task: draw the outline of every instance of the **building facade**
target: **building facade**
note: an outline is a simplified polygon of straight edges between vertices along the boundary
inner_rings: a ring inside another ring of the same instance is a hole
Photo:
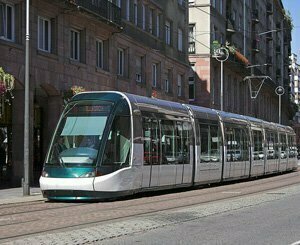
[[[293,53],[290,57],[290,82],[291,94],[291,98],[297,106],[298,111],[296,113],[293,119],[293,127],[295,131],[297,136],[296,140],[298,149],[300,149],[300,113],[299,109],[300,99],[300,83],[299,85],[300,77],[300,66],[297,61],[297,55]]]
[[[69,97],[72,86],[80,86],[86,90],[114,90],[184,102],[188,102],[188,84],[184,82],[188,77],[189,70],[188,59],[188,9],[186,1],[174,0],[163,1],[147,0],[116,0],[112,1],[104,0],[72,0],[66,1],[32,0],[30,6],[30,159],[30,174],[32,183],[37,183],[41,171],[44,158],[54,129],[63,108],[64,102]],[[0,128],[2,132],[7,156],[1,172],[1,184],[19,186],[23,177],[24,93],[25,31],[25,1],[19,0],[0,1],[1,28],[0,39],[0,52],[2,56],[0,62],[0,67],[15,77],[15,87],[13,91],[14,98],[11,105],[6,105],[5,110],[0,120]]]
[[[189,46],[190,62],[195,71],[193,93],[192,103],[220,109],[220,98],[221,76],[223,80],[224,94],[223,102],[225,111],[257,117],[269,121],[278,122],[278,115],[279,99],[275,92],[276,87],[283,86],[286,91],[282,97],[282,123],[288,124],[291,117],[291,110],[289,106],[289,79],[288,60],[291,50],[290,46],[291,38],[291,21],[280,0],[190,0],[189,5],[190,12],[189,17]],[[229,50],[229,57],[224,63],[224,71],[221,75],[220,62],[213,55],[212,44],[216,42]],[[250,91],[250,80],[252,93]]]

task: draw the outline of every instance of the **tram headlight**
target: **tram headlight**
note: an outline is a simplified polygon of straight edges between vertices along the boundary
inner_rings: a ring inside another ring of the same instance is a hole
[[[42,177],[49,177],[49,173],[44,170],[42,172]]]
[[[78,177],[80,178],[86,178],[95,177],[95,171],[90,171],[92,172],[88,172],[83,174]]]

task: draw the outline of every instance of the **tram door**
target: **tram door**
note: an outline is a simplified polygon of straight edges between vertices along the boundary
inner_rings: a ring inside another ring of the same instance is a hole
[[[287,161],[288,163],[287,154],[288,156],[287,141],[286,134],[285,133],[281,133],[279,134],[280,144],[280,150],[279,154],[280,158],[279,171],[286,171],[287,167]]]
[[[252,130],[253,143],[252,160],[251,172],[250,175],[252,176],[256,176],[263,175],[265,171],[265,162],[264,145],[264,141],[263,134],[262,130],[258,129],[256,129]]]
[[[223,179],[232,178],[245,177],[249,176],[250,167],[249,156],[249,139],[247,129],[239,127],[227,125],[225,129],[226,151],[226,160],[224,168]]]
[[[143,182],[142,187],[158,186],[159,182],[160,160],[160,146],[159,141],[160,137],[159,132],[160,132],[159,128],[159,124],[157,119],[149,118],[143,118],[143,127],[144,149],[144,155],[143,178]]]

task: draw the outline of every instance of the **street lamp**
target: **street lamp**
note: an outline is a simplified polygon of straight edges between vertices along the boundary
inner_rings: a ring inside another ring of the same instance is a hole
[[[223,63],[227,60],[229,56],[229,52],[227,48],[223,47],[219,47],[221,48],[216,49],[214,53],[214,57],[215,57],[217,61],[221,62],[221,81],[220,98],[221,102],[220,100],[221,111],[223,111]]]
[[[282,86],[278,86],[277,88],[276,86],[275,92],[279,97],[279,124],[281,124],[281,97],[284,93],[285,91],[283,87]]]

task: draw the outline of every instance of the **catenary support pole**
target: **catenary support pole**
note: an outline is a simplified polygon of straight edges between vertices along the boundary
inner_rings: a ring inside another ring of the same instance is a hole
[[[26,196],[30,195],[29,178],[29,119],[30,121],[29,112],[30,103],[29,96],[30,96],[29,91],[29,85],[30,87],[29,80],[29,47],[30,49],[29,43],[30,39],[29,26],[29,0],[26,0],[26,33],[25,40],[26,38],[25,49],[25,82],[24,109],[24,168],[23,189],[23,195]]]
[[[281,95],[279,95],[279,124],[281,124]]]
[[[223,61],[221,61],[221,84],[220,99],[221,100],[220,103],[221,111],[223,111]]]

